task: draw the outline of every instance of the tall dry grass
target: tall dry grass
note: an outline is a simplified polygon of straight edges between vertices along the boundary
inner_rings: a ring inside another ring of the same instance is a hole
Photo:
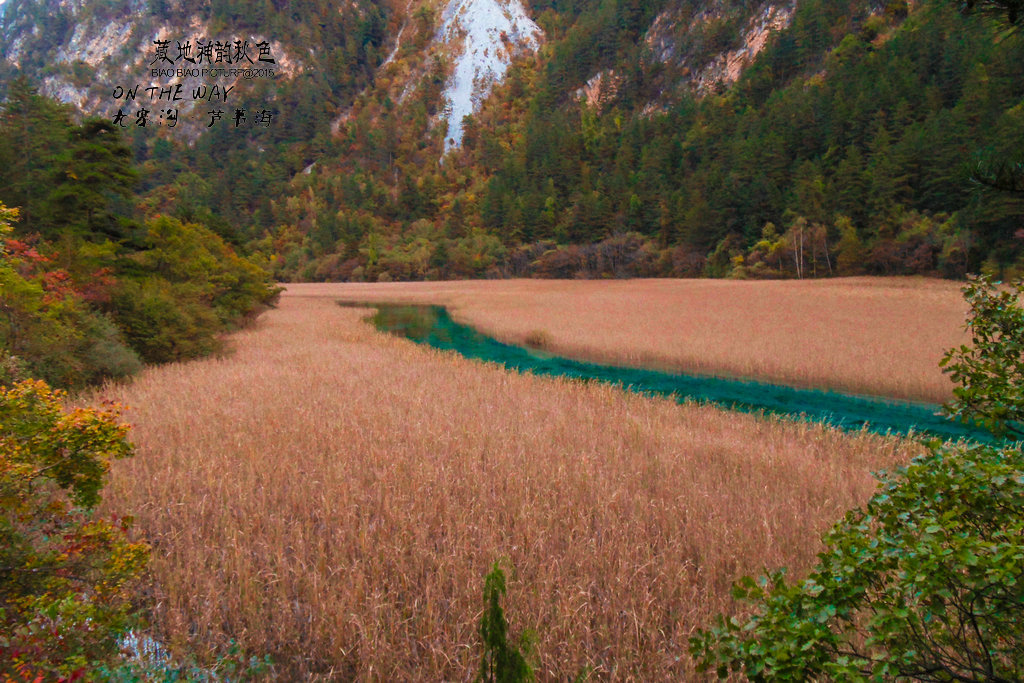
[[[776,281],[678,280],[565,281],[530,280],[376,284],[308,284],[288,285],[293,295],[338,297],[351,301],[393,301],[447,304],[456,318],[503,340],[523,344],[530,335],[541,334],[554,352],[595,361],[751,377],[805,386],[831,388],[867,394],[943,402],[951,397],[952,384],[937,366],[945,350],[968,340],[962,329],[967,309],[957,283],[923,278],[845,278],[828,280]]]
[[[870,471],[910,460],[916,447],[874,435],[846,435],[809,425],[769,420],[634,395],[607,386],[518,375],[378,333],[360,319],[368,312],[336,306],[332,299],[285,295],[279,308],[234,337],[235,352],[228,357],[149,369],[129,386],[107,388],[101,395],[128,404],[138,456],[115,466],[107,506],[135,513],[137,529],[153,543],[154,624],[162,638],[198,649],[233,638],[249,651],[271,654],[284,680],[468,680],[478,665],[477,621],[482,608],[482,578],[496,558],[507,557],[515,568],[506,604],[514,631],[529,626],[539,634],[540,680],[564,680],[589,666],[594,680],[682,680],[694,676],[686,638],[718,612],[733,609],[728,586],[739,575],[781,565],[805,569],[813,560],[819,534],[874,489]]]

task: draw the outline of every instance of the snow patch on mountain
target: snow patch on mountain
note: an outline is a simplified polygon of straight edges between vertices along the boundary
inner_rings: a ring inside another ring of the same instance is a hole
[[[519,0],[451,0],[443,11],[441,25],[435,37],[436,41],[454,48],[454,68],[443,93],[445,99],[444,116],[448,122],[448,133],[445,140],[444,151],[460,146],[463,138],[463,118],[475,112],[490,92],[493,85],[502,80],[512,59],[523,52],[536,51],[544,33],[530,18]]]

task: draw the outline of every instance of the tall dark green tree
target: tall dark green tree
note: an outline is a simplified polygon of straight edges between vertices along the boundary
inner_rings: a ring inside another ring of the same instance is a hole
[[[118,238],[124,236],[125,227],[113,210],[113,203],[118,199],[130,196],[138,176],[132,165],[131,148],[122,140],[118,129],[106,120],[90,119],[79,126],[71,127],[67,134],[68,148],[54,160],[51,189],[46,198],[49,225],[41,232],[49,238],[65,232],[73,232],[93,238]]]
[[[75,125],[67,107],[47,97],[39,95],[26,79],[18,78],[10,87],[8,99],[0,111],[0,198],[6,205],[20,207],[21,221],[17,229],[22,233],[38,233],[48,240],[69,234],[96,239],[123,237],[124,230],[114,208],[115,203],[131,195],[137,176],[132,166],[132,153],[115,126],[103,120],[91,119]]]
[[[58,158],[67,151],[70,120],[67,108],[53,100],[40,95],[23,75],[9,85],[7,99],[0,107],[0,198],[6,205],[20,208],[19,232],[33,232],[41,230],[46,213],[46,197],[54,187],[48,174],[54,169]]]

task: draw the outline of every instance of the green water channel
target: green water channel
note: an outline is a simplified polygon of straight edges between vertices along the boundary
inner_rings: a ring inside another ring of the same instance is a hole
[[[687,400],[712,403],[743,412],[762,412],[830,424],[851,431],[866,429],[876,433],[925,434],[945,439],[965,438],[980,441],[993,441],[992,436],[986,431],[952,421],[941,416],[937,405],[798,388],[775,384],[718,377],[669,373],[654,370],[606,365],[569,359],[501,342],[453,320],[442,306],[374,304],[357,304],[378,310],[370,319],[376,328],[438,349],[455,351],[467,358],[498,363],[509,369],[521,372],[611,383],[632,391],[674,398],[680,402]]]

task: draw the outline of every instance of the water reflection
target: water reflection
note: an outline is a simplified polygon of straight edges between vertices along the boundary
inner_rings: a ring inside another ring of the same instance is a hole
[[[438,317],[437,308],[429,306],[391,305],[377,307],[377,311],[370,319],[376,328],[397,334],[421,343],[427,342],[431,334],[438,326]],[[439,330],[442,334],[445,330]]]

